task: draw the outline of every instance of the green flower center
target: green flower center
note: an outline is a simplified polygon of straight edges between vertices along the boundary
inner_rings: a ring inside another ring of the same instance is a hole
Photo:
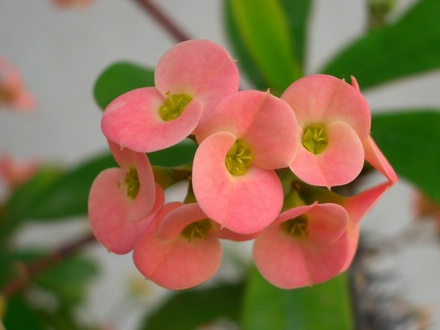
[[[191,102],[192,98],[185,94],[170,94],[170,92],[166,92],[167,97],[164,102],[164,103],[159,109],[159,113],[161,118],[165,121],[171,121],[179,117],[183,112],[188,104]]]
[[[188,225],[182,230],[181,235],[185,238],[190,242],[194,239],[196,238],[200,238],[207,239],[208,235],[208,233],[212,228],[212,224],[210,220],[211,219],[205,219],[190,224]]]
[[[225,164],[228,170],[231,174],[236,176],[243,175],[247,172],[247,170],[252,164],[255,159],[255,157],[249,147],[244,141],[239,139],[234,144],[227,154],[225,160]]]
[[[135,168],[130,168],[128,172],[126,172],[125,178],[125,182],[121,183],[118,183],[118,187],[125,185],[127,186],[127,196],[133,199],[133,201],[136,197],[138,193],[140,188],[140,184],[137,171]]]
[[[328,144],[328,139],[326,131],[325,126],[320,124],[316,124],[310,126],[305,129],[302,139],[302,143],[305,148],[309,151],[314,154],[319,154],[325,150]]]
[[[301,215],[297,217],[286,221],[281,224],[281,229],[283,230],[291,236],[294,237],[307,237],[308,235],[307,226],[308,228],[308,219],[306,215]]]

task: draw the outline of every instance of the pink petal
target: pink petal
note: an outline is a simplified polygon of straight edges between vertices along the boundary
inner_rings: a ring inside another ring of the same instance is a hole
[[[98,241],[110,251],[119,254],[125,254],[132,250],[143,230],[152,219],[148,216],[162,205],[164,201],[163,192],[158,185],[152,192],[140,190],[134,201],[126,195],[126,189],[117,183],[125,181],[125,171],[121,169],[112,168],[103,171],[95,179],[90,190],[88,205],[88,213],[92,230]]]
[[[274,171],[260,169],[254,166],[250,167],[245,175],[235,176],[229,173],[225,165],[225,156],[235,142],[235,136],[226,132],[219,132],[210,136],[203,141],[196,152],[193,165],[193,189],[198,202],[203,211],[213,220],[232,231],[241,234],[250,234],[263,229],[275,219],[281,210],[283,198],[283,191],[279,179]]]
[[[198,100],[194,99],[188,104],[182,114],[174,120],[168,121],[162,120],[159,114],[159,108],[164,104],[164,99],[160,93],[153,87],[146,87],[130,91],[120,96],[111,102],[106,109],[103,115],[101,125],[104,135],[110,140],[124,148],[126,147],[139,152],[151,152],[167,148],[185,139],[194,129],[197,125],[201,117],[203,109],[202,105]]]
[[[349,246],[347,231],[348,216],[346,211],[341,206],[334,204],[315,204],[294,208],[282,213],[276,220],[255,239],[253,250],[255,263],[262,275],[271,283],[282,288],[294,288],[323,282],[339,274],[348,256]],[[305,214],[308,220],[306,237],[293,237],[282,230],[281,223]]]
[[[161,213],[154,222],[153,226],[148,226],[134,250],[133,259],[136,266],[143,275],[157,284],[167,289],[178,290],[186,289],[200,284],[212,277],[220,266],[222,256],[221,245],[219,241],[214,235],[210,235],[205,239],[195,239],[190,242],[179,235],[167,239],[163,239],[158,236],[157,227],[161,225],[162,218],[169,213],[181,207],[180,202]]]
[[[393,183],[395,183],[399,180],[394,170],[391,166],[388,161],[377,146],[370,134],[363,142],[364,149],[365,151],[365,155],[366,161],[370,163],[375,169],[379,171],[389,180]]]
[[[303,129],[312,124],[324,124],[336,120],[345,122],[353,128],[362,140],[369,134],[371,125],[371,113],[367,101],[362,95],[359,90],[342,80],[332,76],[320,74],[316,74],[299,79],[290,85],[282,95],[281,98],[289,104],[295,112],[298,122]]]
[[[156,66],[155,75],[155,86],[165,98],[166,92],[177,93],[185,93],[193,96],[202,102],[205,114],[211,112],[218,103],[226,96],[238,90],[239,86],[239,73],[235,62],[224,48],[208,40],[189,40],[178,44],[167,51],[161,58]]]
[[[299,134],[296,119],[288,104],[267,92],[263,92],[250,90],[236,93],[224,99],[204,123],[199,125],[196,137],[199,143],[211,134],[222,131],[227,131],[232,133],[238,138],[243,139],[248,143],[255,155],[255,165],[261,168],[272,169],[286,167],[293,161],[299,142]]]
[[[293,162],[290,166],[291,171],[305,182],[312,185],[329,187],[347,184],[355,179],[363,168],[364,158],[364,152],[362,144],[355,132],[345,122],[333,122],[326,125],[328,140],[327,148],[322,152],[316,155],[310,152],[303,147],[299,148],[296,156]]]

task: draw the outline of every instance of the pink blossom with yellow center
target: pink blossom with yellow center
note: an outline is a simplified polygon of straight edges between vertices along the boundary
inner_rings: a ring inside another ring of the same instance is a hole
[[[146,155],[127,149],[122,149],[117,145],[109,141],[110,148],[114,157],[120,168],[112,168],[102,171],[95,179],[90,190],[88,205],[88,213],[92,230],[98,241],[110,251],[119,254],[124,254],[129,252],[133,249],[144,229],[164,203],[164,197],[161,187],[155,184],[152,168]]]
[[[107,138],[123,147],[127,147],[138,152],[151,152],[167,148],[181,141],[193,133],[197,126],[216,106],[222,99],[238,90],[239,84],[239,74],[235,62],[223,47],[206,40],[190,40],[178,44],[166,52],[158,62],[155,72],[155,87],[148,87],[132,90],[118,97],[109,104],[104,112],[101,125],[103,133]]]
[[[192,182],[195,196],[204,212],[223,227],[240,234],[250,234],[262,230],[278,216],[283,202],[283,191],[281,183],[274,169],[287,167],[294,158],[299,139],[297,125],[294,114],[286,103],[268,92],[250,91],[240,91],[224,99],[199,128],[195,138],[200,144],[194,157]]]
[[[133,259],[136,266],[145,277],[163,287],[174,290],[181,290],[196,286],[206,281],[214,275],[220,265],[222,257],[222,247],[217,235],[220,230],[220,226],[206,216],[197,203],[184,204],[179,202],[172,202],[165,205],[151,224],[147,227],[135,248],[133,254]]]
[[[371,113],[366,100],[357,87],[352,86],[343,80],[327,75],[318,74],[302,78],[291,84],[281,96],[291,107],[295,113],[300,127],[301,143],[296,156],[290,167],[294,174],[305,182],[313,185],[329,187],[347,184],[355,179],[363,168],[365,156],[363,144],[369,135],[371,124]]]
[[[315,203],[311,205],[295,207],[280,214],[278,218],[255,239],[253,253],[255,264],[260,272],[269,282],[278,287],[288,289],[296,288],[324,282],[339,274],[346,262],[349,252],[349,241],[347,232],[348,220],[348,214],[342,206],[330,203],[322,204]]]

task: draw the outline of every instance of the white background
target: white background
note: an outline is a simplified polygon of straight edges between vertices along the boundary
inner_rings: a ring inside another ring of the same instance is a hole
[[[174,40],[131,0],[98,0],[89,8],[60,10],[51,5],[50,0],[0,0],[0,55],[16,63],[20,68],[27,87],[38,99],[38,108],[29,114],[0,111],[0,153],[8,152],[23,160],[32,158],[72,166],[106,149],[105,141],[100,131],[100,111],[92,98],[92,90],[95,79],[102,70],[115,61],[126,60],[153,67],[163,52],[174,44]],[[81,313],[88,319],[111,325],[116,329],[134,329],[140,312],[153,306],[155,297],[160,294],[152,285],[148,286],[149,293],[137,300],[127,299],[127,279],[137,275],[129,256],[116,256],[106,253],[102,247],[96,246],[89,251],[101,263],[105,273],[90,291],[89,308]],[[421,238],[388,255],[399,284],[395,290],[419,305],[433,309],[432,329],[440,329],[439,319],[440,287],[438,280],[440,273],[440,246],[433,243],[435,239],[433,231],[428,232]],[[307,63],[308,73],[316,72],[320,65],[344,44],[359,35],[365,27],[365,0],[316,0],[310,25]],[[189,36],[196,38],[206,38],[229,47],[222,25],[222,0],[165,0],[157,2]],[[374,112],[383,109],[417,106],[440,107],[440,76],[439,72],[384,86],[365,94]],[[393,235],[404,229],[412,221],[411,208],[411,188],[402,180],[397,186],[389,191],[365,220],[365,226],[380,237]],[[55,227],[27,226],[18,240],[18,244],[27,245],[55,246],[70,238],[74,238],[87,229],[84,221],[77,219]],[[397,12],[401,12],[411,1],[400,1]]]

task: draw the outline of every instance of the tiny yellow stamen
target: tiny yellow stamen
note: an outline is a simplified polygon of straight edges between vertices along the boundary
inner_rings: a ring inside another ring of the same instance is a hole
[[[121,183],[118,183],[118,187],[125,185],[127,186],[127,194],[130,198],[135,199],[138,193],[140,188],[140,184],[137,171],[136,168],[130,168],[128,172],[126,172],[125,178],[125,182]]]
[[[170,92],[166,92],[167,97],[164,102],[164,103],[159,109],[159,113],[161,118],[165,121],[170,121],[175,119],[179,117],[183,112],[188,104],[191,102],[192,98],[185,94],[171,94]]]
[[[282,230],[283,230],[291,236],[294,237],[307,237],[308,235],[307,226],[308,228],[308,220],[307,216],[303,214],[293,219],[288,220],[282,223],[281,226]]]
[[[190,224],[188,225],[182,230],[181,235],[189,241],[190,243],[193,239],[198,238],[202,238],[206,240],[208,236],[208,232],[212,229],[212,224],[210,219],[205,219]]]
[[[225,163],[228,170],[231,174],[236,176],[243,175],[247,172],[247,170],[252,164],[255,159],[255,157],[252,152],[248,145],[242,140],[237,140],[232,147],[228,152],[225,159]]]
[[[305,148],[309,151],[314,154],[318,154],[324,151],[328,144],[328,139],[325,127],[324,125],[316,124],[317,125],[312,125],[306,128],[303,135],[302,139],[302,143]]]

